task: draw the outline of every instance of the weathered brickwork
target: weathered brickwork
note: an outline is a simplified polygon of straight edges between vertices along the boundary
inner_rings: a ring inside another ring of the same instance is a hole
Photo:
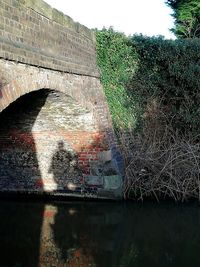
[[[59,192],[64,193],[79,194],[83,196],[97,196],[99,191],[103,189],[104,185],[103,175],[110,175],[117,174],[114,167],[110,162],[110,158],[106,163],[101,161],[102,154],[109,150],[109,145],[104,132],[99,132],[94,120],[92,113],[82,107],[70,97],[56,91],[44,90],[44,89],[26,95],[20,98],[7,109],[0,114],[0,138],[1,142],[0,163],[0,190],[6,191],[9,190],[21,192],[25,191],[32,192]]]
[[[56,90],[70,96],[74,99],[83,107],[87,109],[92,112],[100,130],[111,129],[112,125],[107,104],[105,98],[99,79],[94,77],[64,73],[59,72],[31,66],[24,64],[17,63],[4,60],[0,60],[0,88],[1,86],[0,111],[1,111],[21,96],[30,92],[36,91],[40,89],[47,89]]]
[[[74,22],[71,18],[52,8],[47,4],[41,0],[1,0],[0,11],[0,57],[6,59],[41,67],[58,70],[65,72],[83,74],[97,77],[99,74],[96,66],[95,39],[93,33],[84,26]]]
[[[96,62],[95,39],[92,31],[77,23],[67,16],[57,11],[41,0],[2,0],[0,7],[0,191],[46,193],[70,195],[82,197],[114,198],[122,196],[123,160],[117,148],[108,107],[100,81]]]
[[[3,60],[0,60],[2,83],[1,90],[2,94],[0,101],[1,119],[0,144],[1,148],[0,159],[0,191],[35,192],[49,192],[87,197],[104,197],[113,198],[121,196],[121,188],[118,165],[115,161],[115,141],[113,137],[112,126],[105,98],[98,78],[58,72]]]

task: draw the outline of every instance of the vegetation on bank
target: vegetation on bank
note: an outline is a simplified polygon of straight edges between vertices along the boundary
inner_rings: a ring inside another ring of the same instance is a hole
[[[134,108],[133,104],[130,98],[128,97],[126,89],[126,85],[132,77],[136,71],[137,67],[137,60],[138,62],[137,54],[133,47],[131,42],[124,34],[116,32],[111,28],[108,30],[104,29],[101,31],[96,31],[97,49],[97,63],[100,68],[101,76],[101,81],[104,87],[105,92],[113,119],[113,122],[115,129],[122,128],[133,127],[135,120],[134,116],[129,116],[132,112]]]
[[[173,12],[172,15],[175,21],[174,26],[175,27],[170,30],[179,38],[199,38],[200,36],[200,4],[199,0],[166,0],[166,4],[170,7],[171,7]]]
[[[128,37],[111,29],[96,31],[98,62],[101,72],[101,79],[111,111],[114,127],[119,139],[126,163],[126,172],[124,193],[126,197],[141,199],[154,196],[157,200],[167,197],[182,201],[193,197],[200,199],[200,113],[200,45],[199,39],[165,40],[161,37],[146,37],[141,35]]]

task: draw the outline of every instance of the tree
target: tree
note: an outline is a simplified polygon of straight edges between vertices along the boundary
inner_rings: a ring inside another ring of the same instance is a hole
[[[198,0],[166,0],[166,4],[171,7],[174,12],[172,15],[175,19],[175,27],[170,30],[179,38],[200,38],[200,1]]]

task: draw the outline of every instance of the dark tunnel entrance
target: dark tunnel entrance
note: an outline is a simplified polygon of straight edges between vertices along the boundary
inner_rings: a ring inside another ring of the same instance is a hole
[[[64,192],[62,191],[80,194],[83,187],[83,172],[87,172],[89,167],[84,157],[88,152],[88,147],[92,143],[97,131],[92,114],[87,110],[82,107],[74,100],[70,97],[62,93],[51,90],[42,89],[35,92],[32,92],[21,97],[0,114],[0,191],[19,192]],[[96,157],[94,152],[92,156],[95,161]]]
[[[32,133],[32,129],[38,115],[45,103],[48,94],[45,90],[38,98],[38,92],[34,92],[23,96],[18,99],[2,112],[0,114],[0,191],[26,191],[31,185],[31,180],[35,177],[41,177],[37,159],[35,142]],[[37,101],[33,100],[37,99]]]

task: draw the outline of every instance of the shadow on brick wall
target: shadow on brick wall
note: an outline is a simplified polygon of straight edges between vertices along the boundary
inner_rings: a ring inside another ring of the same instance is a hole
[[[81,193],[80,183],[80,179],[82,175],[82,173],[78,165],[78,163],[77,154],[72,150],[67,150],[63,141],[61,140],[60,140],[57,145],[56,151],[54,153],[52,157],[50,166],[49,171],[49,173],[52,173],[55,184],[56,183],[57,187],[56,192],[60,191],[65,193],[70,192],[70,193],[76,191],[76,193]]]

